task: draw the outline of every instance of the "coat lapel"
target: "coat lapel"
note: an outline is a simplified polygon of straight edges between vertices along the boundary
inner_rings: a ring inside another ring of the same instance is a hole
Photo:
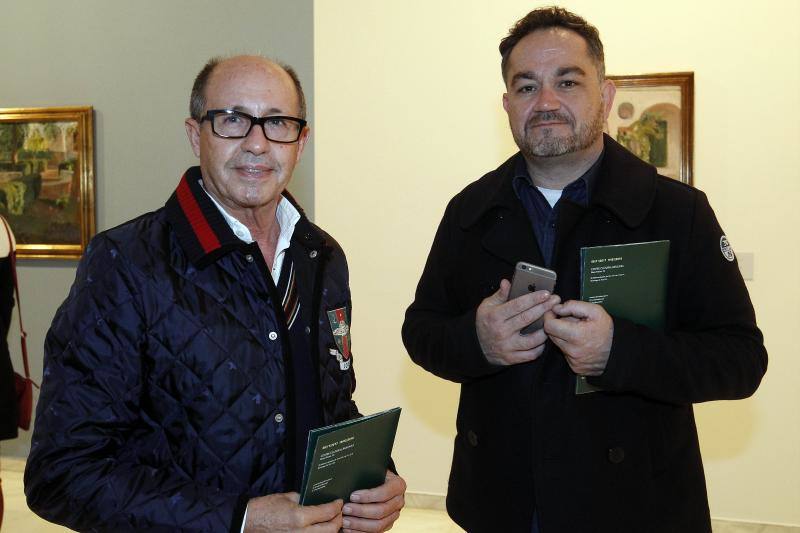
[[[518,200],[504,209],[499,209],[495,215],[482,239],[482,245],[486,251],[514,266],[518,261],[524,261],[538,265],[543,265],[544,261],[533,231],[531,224],[520,202]]]
[[[629,228],[634,228],[641,224],[649,212],[655,200],[657,172],[655,168],[639,159],[605,134],[604,139],[604,154],[596,187],[590,203],[605,208]]]
[[[512,180],[515,168],[522,155],[518,152],[495,170],[486,175],[473,185],[483,184],[488,193],[467,196],[460,224],[463,230],[475,229],[482,232],[481,245],[490,254],[513,266],[519,261],[525,261],[539,265],[543,265],[543,259],[529,220],[522,204],[517,197],[513,189]]]

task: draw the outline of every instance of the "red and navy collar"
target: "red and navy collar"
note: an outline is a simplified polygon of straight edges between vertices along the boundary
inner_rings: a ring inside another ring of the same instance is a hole
[[[245,245],[243,241],[237,238],[200,183],[202,176],[200,168],[196,166],[188,169],[183,175],[177,188],[165,204],[167,218],[177,234],[178,240],[191,262],[200,269],[226,254]],[[288,192],[284,190],[283,195],[296,207],[301,216],[300,221],[296,224],[292,242],[296,241],[307,247],[320,246],[325,241],[308,220],[303,210]]]
[[[165,207],[167,216],[177,235],[179,242],[186,252],[190,261],[197,266],[204,266],[244,244],[233,233],[222,215],[202,187],[200,181],[202,177],[200,167],[191,167],[183,175],[178,186],[166,203]]]

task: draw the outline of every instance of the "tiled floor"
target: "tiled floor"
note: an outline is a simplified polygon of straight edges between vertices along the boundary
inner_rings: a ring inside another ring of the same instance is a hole
[[[62,533],[70,530],[44,521],[36,516],[27,508],[23,492],[22,471],[25,465],[20,461],[4,458],[1,464],[3,492],[5,499],[5,515],[2,528],[3,533]],[[391,532],[404,533],[458,533],[463,531],[452,522],[444,511],[406,507]],[[714,533],[800,533],[800,527],[787,527],[714,521],[713,527]],[[429,500],[431,497],[411,497],[412,502]]]

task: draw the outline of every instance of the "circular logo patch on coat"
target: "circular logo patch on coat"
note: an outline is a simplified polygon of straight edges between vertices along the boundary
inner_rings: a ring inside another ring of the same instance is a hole
[[[735,258],[734,252],[726,236],[724,234],[720,239],[720,248],[723,255],[728,262],[733,262]]]

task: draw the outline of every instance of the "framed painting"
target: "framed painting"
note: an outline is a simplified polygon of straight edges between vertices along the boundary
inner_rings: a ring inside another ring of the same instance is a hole
[[[643,160],[655,166],[660,174],[691,185],[693,181],[693,117],[694,81],[692,72],[682,72],[623,76],[608,76],[618,89],[607,124],[607,133],[625,147]]]
[[[0,109],[0,213],[8,220],[17,241],[17,253],[19,258],[80,258],[95,230],[93,127],[93,109],[85,107],[24,108]]]

